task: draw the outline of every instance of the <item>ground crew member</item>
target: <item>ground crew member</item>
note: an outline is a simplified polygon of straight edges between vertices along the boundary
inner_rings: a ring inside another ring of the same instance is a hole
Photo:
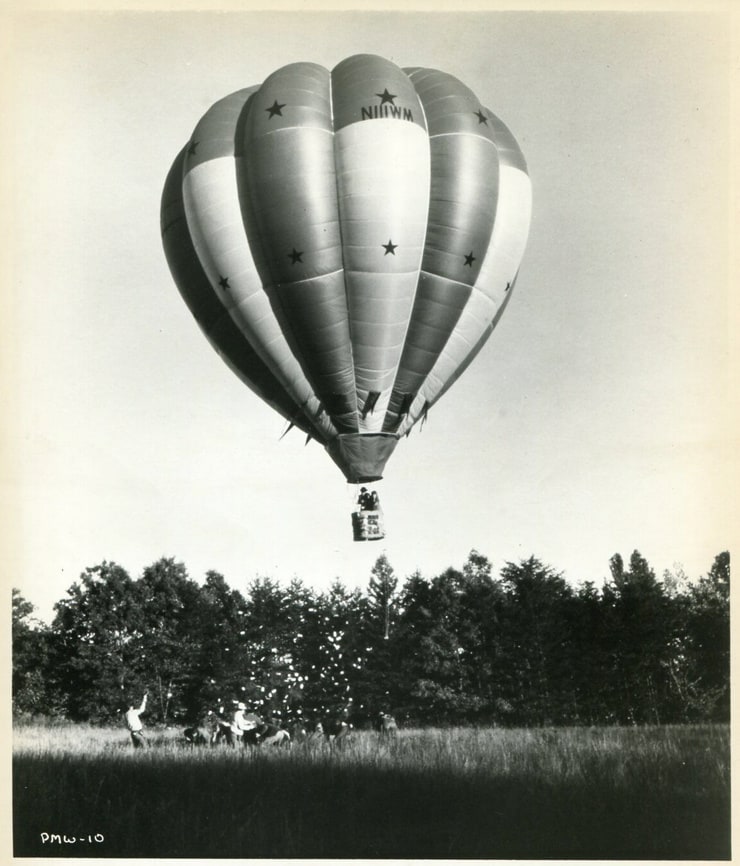
[[[146,746],[146,740],[143,731],[143,725],[140,719],[140,715],[146,711],[148,692],[145,692],[142,701],[141,705],[137,708],[130,704],[125,716],[126,724],[130,732],[134,748],[142,748]]]

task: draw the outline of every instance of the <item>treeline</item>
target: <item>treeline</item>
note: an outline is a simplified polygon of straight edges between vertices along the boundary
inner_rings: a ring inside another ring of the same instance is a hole
[[[575,587],[535,557],[506,565],[496,577],[487,558],[473,550],[461,570],[450,568],[432,579],[416,573],[399,582],[385,554],[377,559],[365,590],[350,590],[337,579],[327,591],[317,592],[295,579],[286,587],[269,578],[255,579],[242,594],[212,570],[201,584],[189,578],[184,564],[165,557],[144,570],[137,580],[112,561],[86,569],[57,604],[51,626],[33,620],[33,605],[13,590],[13,704],[16,715],[40,714],[96,722],[111,722],[129,701],[138,703],[145,688],[150,692],[150,722],[200,722],[208,708],[241,700],[258,711],[288,720],[349,706],[358,725],[383,710],[411,724],[471,723],[513,725],[670,723],[729,720],[730,629],[729,622],[730,553],[719,553],[707,575],[689,581],[681,571],[658,578],[637,550],[626,564],[618,554],[610,560],[610,576],[599,589],[591,582]]]

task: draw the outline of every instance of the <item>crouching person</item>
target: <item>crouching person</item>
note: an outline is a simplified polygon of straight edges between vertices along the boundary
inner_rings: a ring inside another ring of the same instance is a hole
[[[258,728],[263,746],[281,746],[289,749],[291,745],[291,736],[289,732],[274,724],[265,723]]]
[[[289,732],[275,724],[271,724],[263,721],[257,716],[252,716],[256,721],[255,727],[245,732],[244,737],[244,744],[250,746],[256,747],[269,746],[282,746],[288,748],[291,746],[291,736]]]
[[[383,737],[395,738],[398,733],[398,727],[395,719],[391,714],[380,711],[377,725],[377,729]]]
[[[193,747],[206,745],[207,741],[204,735],[197,726],[185,728],[183,733],[186,743]]]
[[[224,707],[220,706],[216,711],[209,709],[207,713],[207,726],[209,733],[209,741],[210,745],[215,745],[223,740],[229,745],[233,745],[233,734],[230,722],[225,715]]]

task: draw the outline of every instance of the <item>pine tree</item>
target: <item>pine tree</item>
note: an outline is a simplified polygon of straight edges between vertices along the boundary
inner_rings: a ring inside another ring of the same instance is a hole
[[[395,618],[396,608],[396,592],[398,581],[385,553],[383,553],[377,559],[372,569],[367,593],[371,603],[371,610],[375,612],[382,625],[382,631],[383,639],[387,641],[390,636],[391,628]]]

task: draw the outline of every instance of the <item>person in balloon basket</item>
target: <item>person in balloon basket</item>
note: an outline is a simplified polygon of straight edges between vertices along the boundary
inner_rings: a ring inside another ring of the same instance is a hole
[[[358,499],[358,503],[361,510],[366,511],[373,511],[379,509],[379,499],[376,491],[368,491],[366,487],[361,487]]]
[[[146,710],[148,696],[148,692],[145,692],[140,706],[137,708],[130,702],[125,715],[126,724],[130,732],[134,748],[144,748],[146,745],[146,739],[143,732],[143,726],[140,717]]]

